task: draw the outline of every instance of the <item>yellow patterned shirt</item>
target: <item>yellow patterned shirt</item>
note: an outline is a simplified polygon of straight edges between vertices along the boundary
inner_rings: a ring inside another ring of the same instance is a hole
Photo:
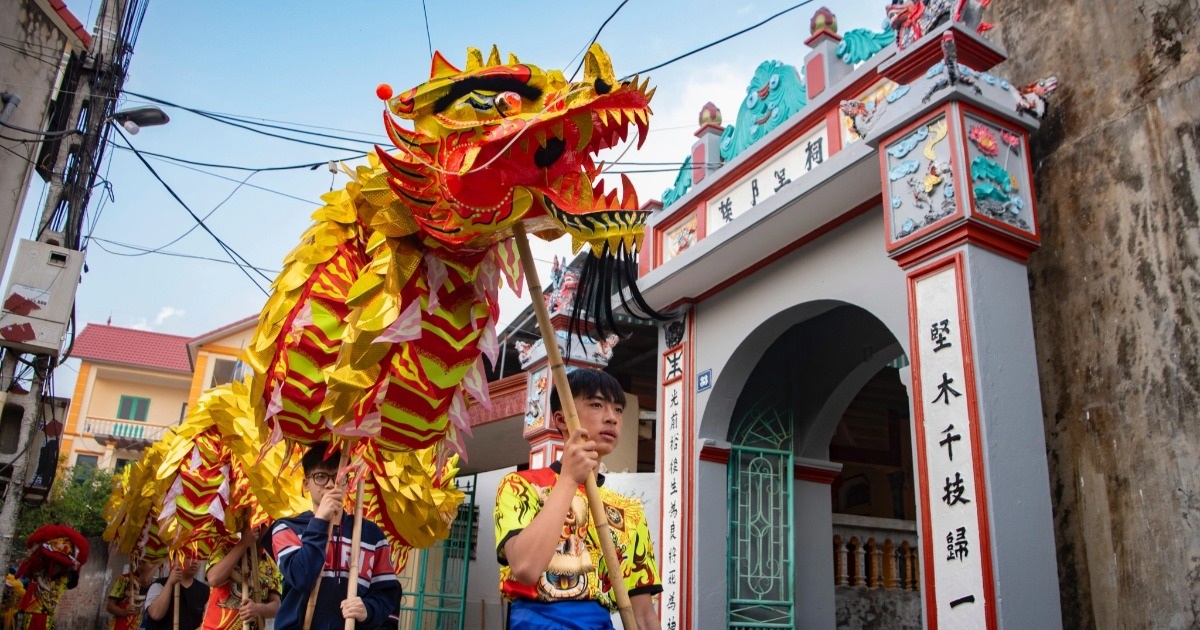
[[[131,573],[125,573],[116,579],[108,594],[108,598],[116,600],[118,605],[123,608],[131,604],[131,597],[137,589],[132,587],[136,582],[136,576]],[[108,626],[109,630],[136,630],[140,628],[143,606],[136,606],[137,611],[134,615],[119,617],[112,617]]]
[[[233,570],[243,577],[237,579],[231,574],[230,579],[220,586],[211,588],[202,628],[204,630],[240,630],[244,627],[238,613],[242,603],[242,582],[249,582],[249,575],[244,575],[242,562],[240,560]],[[282,577],[275,563],[267,554],[260,551],[258,562],[259,580],[257,585],[251,588],[251,597],[258,602],[266,602],[268,593],[273,592],[280,596],[282,592]],[[217,551],[209,561],[206,571],[214,566],[226,556],[228,550],[223,548]]]
[[[511,600],[526,599],[544,602],[594,600],[612,610],[617,609],[597,533],[590,517],[584,486],[578,487],[562,530],[558,545],[546,571],[533,586],[523,584],[512,578],[504,548],[506,542],[527,527],[542,507],[558,479],[560,466],[557,462],[549,468],[516,472],[506,475],[498,487],[495,514],[495,526],[500,574],[500,588],[502,595]],[[640,500],[625,497],[600,485],[600,494],[605,505],[611,534],[622,566],[626,587],[630,595],[661,593],[662,587],[655,561],[652,542]]]

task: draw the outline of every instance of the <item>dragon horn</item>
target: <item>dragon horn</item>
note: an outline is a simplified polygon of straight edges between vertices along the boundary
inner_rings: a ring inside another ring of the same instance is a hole
[[[502,65],[499,51],[497,45],[493,44],[488,60],[488,66],[493,66],[491,67]]]
[[[482,58],[482,54],[479,49],[472,47],[467,47],[467,61],[465,71],[469,72],[480,69],[483,65]]]
[[[440,52],[435,52],[432,62],[431,67],[430,79],[435,79],[444,78],[462,73],[461,71],[443,57]]]

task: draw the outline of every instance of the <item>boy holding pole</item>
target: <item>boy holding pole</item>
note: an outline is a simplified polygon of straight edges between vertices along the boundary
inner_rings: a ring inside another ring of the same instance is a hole
[[[598,471],[601,458],[613,452],[619,442],[625,396],[616,378],[597,369],[576,369],[567,375],[581,427],[567,438],[561,460],[546,468],[509,473],[499,484],[495,514],[496,536],[502,594],[511,600],[509,623],[510,630],[611,630],[610,612],[616,605],[606,570],[600,568],[603,561],[596,526],[591,520],[583,486],[589,475]],[[638,630],[656,630],[660,628],[652,597],[662,591],[648,529],[640,502],[600,487],[608,518],[607,527],[615,541]],[[567,433],[557,387],[550,396],[551,416],[561,432]],[[600,486],[604,475],[597,475]]]
[[[401,589],[390,558],[390,546],[381,529],[369,520],[362,520],[361,547],[357,597],[346,597],[350,576],[353,516],[342,512],[345,488],[337,479],[340,451],[329,452],[329,443],[319,442],[310,447],[302,459],[305,489],[311,497],[313,509],[293,517],[277,521],[270,530],[273,553],[285,585],[284,595],[275,620],[275,630],[297,630],[303,627],[310,594],[320,581],[310,629],[315,630],[343,630],[347,618],[356,620],[358,628],[367,630],[383,626],[399,604]],[[330,536],[330,521],[335,522]]]

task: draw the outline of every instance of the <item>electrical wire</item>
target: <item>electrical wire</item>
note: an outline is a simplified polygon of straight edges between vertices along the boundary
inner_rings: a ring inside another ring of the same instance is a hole
[[[305,169],[312,170],[325,165],[331,160],[325,160],[316,162],[294,165],[270,167],[252,167],[194,161],[163,154],[142,150],[142,154],[178,163],[213,168],[259,172],[268,172]],[[333,159],[332,161],[339,162],[349,161],[366,157],[369,153],[359,153],[352,156]]]
[[[152,249],[130,244],[123,243],[99,237],[91,236],[89,240],[95,242],[97,247],[110,254],[127,257],[138,257],[149,254],[153,254],[190,259],[242,266],[238,263],[229,260],[163,250],[161,247]],[[122,247],[136,251],[138,253],[129,253],[114,251],[104,246],[105,243],[118,247]],[[281,271],[258,267],[251,265],[246,266],[257,271],[264,272],[277,275]]]
[[[202,110],[212,114],[253,124],[261,122],[279,123],[293,127],[301,127],[368,136],[374,136],[384,140],[388,140],[384,134],[373,134],[354,130],[275,119],[223,112],[217,112],[209,110]],[[158,100],[152,101],[144,100],[139,97],[125,99],[127,103],[152,104],[161,104]],[[124,92],[125,95],[134,96],[129,92]],[[294,130],[300,133],[306,133],[302,130]]]
[[[625,76],[620,81],[625,81],[637,76],[656,70],[729,40],[758,28],[785,14],[812,3],[814,0],[804,0],[798,3],[780,11],[753,25],[670,59],[664,62]]]
[[[168,242],[155,248],[149,249],[144,249],[141,253],[135,254],[128,254],[128,256],[142,256],[160,252],[166,248],[180,241],[198,228],[199,224],[190,227],[182,234]],[[242,188],[256,173],[252,172],[247,175],[228,195],[201,218],[201,221],[206,221],[220,208],[233,197],[236,192]],[[132,250],[135,247],[129,246]],[[124,245],[119,243],[113,244]]]
[[[430,30],[430,26],[426,3],[426,0],[422,0],[422,8],[424,15],[424,19],[430,58],[432,60],[434,55],[433,54],[432,40]]]
[[[588,43],[582,50],[586,52],[597,40],[603,30],[622,8],[627,4],[629,0],[622,0],[622,2],[618,5],[601,25]],[[580,59],[579,64],[571,75],[570,82],[574,82],[575,78],[579,73],[586,58],[585,53],[583,59]]]
[[[169,165],[204,174],[215,178],[237,183],[239,180],[201,169],[183,164],[178,164],[167,159],[161,158],[153,158]],[[314,200],[293,195],[269,188],[253,184],[246,184],[247,187],[252,188],[304,203],[311,206],[315,204]],[[114,144],[118,150],[129,151],[131,149]]]
[[[265,296],[270,293],[262,287],[246,269],[247,267],[258,270],[219,237],[208,227],[170,186],[162,178],[153,167],[130,142],[122,130],[114,126],[117,132],[142,163],[168,192],[188,213],[222,248],[230,257],[238,267]],[[259,275],[269,282],[272,280],[259,271]]]
[[[373,141],[300,130],[279,126],[240,120],[231,116],[216,114],[202,110],[181,105],[164,100],[130,91],[126,91],[125,93],[163,105],[180,109],[211,120],[266,136],[319,147],[355,152],[359,150],[345,147],[314,142],[261,130],[247,125],[255,125],[264,127],[284,130],[318,137],[335,139],[374,146],[377,143]]]
[[[22,49],[21,47],[6,43],[0,41],[0,47],[9,50],[18,54],[55,67],[59,65],[60,61],[50,56]],[[0,38],[1,39],[8,39],[6,38]]]
[[[0,121],[0,126],[22,132],[49,138],[58,138],[81,133],[75,129],[52,132],[46,132],[30,129],[15,125],[6,122]]]

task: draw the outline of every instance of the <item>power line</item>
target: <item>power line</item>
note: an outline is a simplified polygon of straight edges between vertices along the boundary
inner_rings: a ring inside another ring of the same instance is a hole
[[[30,129],[15,125],[6,122],[0,121],[0,126],[22,132],[49,138],[58,138],[81,133],[75,129],[53,132],[46,132]]]
[[[170,165],[189,170],[224,180],[237,183],[239,180],[221,175],[183,164],[173,162],[169,156],[153,158]],[[293,195],[269,188],[253,184],[246,184],[246,186],[252,188],[305,203],[311,206],[317,203],[312,199],[304,198]],[[114,145],[117,149],[125,151],[131,151],[130,148]],[[148,155],[144,151],[142,155]]]
[[[119,127],[113,127],[129,147],[160,184],[164,186],[168,192],[188,213],[226,252],[240,269],[255,285],[260,291],[269,296],[269,292],[262,287],[238,261],[253,269],[257,270],[248,261],[229,246],[212,231],[162,178],[153,167],[130,142],[123,132]],[[270,278],[259,272],[260,276],[270,282]]]
[[[584,48],[585,53],[572,75],[569,82],[573,82],[581,69],[586,57],[586,50],[590,48],[597,40],[602,31],[624,6],[627,4],[628,0],[623,0],[613,11],[597,30],[589,42]]]
[[[180,241],[194,231],[200,225],[193,225],[180,235],[168,242],[162,245],[152,249],[146,249],[138,254],[129,254],[129,256],[141,256],[160,252],[166,248]],[[207,220],[221,207],[232,198],[234,194],[244,186],[248,181],[252,177],[256,174],[252,172],[247,175],[226,197],[201,218],[202,221]]]
[[[134,92],[129,91],[125,93],[141,98],[150,100],[156,103],[184,110],[211,120],[266,136],[312,146],[355,152],[358,150],[344,147],[309,141],[273,133],[246,125],[254,125],[285,130],[297,133],[319,137],[336,139],[375,146],[375,141],[336,136],[247,121],[239,121],[230,116],[214,114],[206,111],[181,105],[164,100]]]
[[[753,25],[675,57],[659,64],[625,76],[621,81],[629,80],[634,76],[642,75],[666,66],[748,32],[756,29],[781,16],[794,10],[810,4],[813,0],[805,0],[781,11]]]
[[[136,257],[152,253],[167,256],[201,260],[244,267],[239,263],[229,260],[162,250],[161,248],[149,249],[139,246],[114,241],[90,235],[89,240],[95,242],[98,247],[108,253],[119,256]],[[104,246],[103,242],[114,246],[123,247],[136,251],[140,253],[127,253],[114,251]],[[279,270],[260,268],[248,264],[244,266],[257,271],[278,274]]]
[[[422,7],[424,15],[425,27],[430,58],[432,61],[433,55],[432,39],[431,36],[429,19],[426,4],[426,0],[422,0]]]
[[[226,112],[217,112],[209,110],[202,110],[215,115],[231,118],[251,123],[266,122],[285,124],[294,127],[301,127],[368,136],[374,136],[386,141],[386,136],[382,134],[374,134],[354,130],[275,119],[239,114],[233,114]],[[126,100],[131,103],[156,104],[162,104],[160,100],[147,100],[140,98],[130,98]],[[305,133],[301,130],[295,130],[299,133]],[[131,95],[128,91],[124,94]]]
[[[146,151],[141,152],[146,155],[183,164],[213,168],[259,172],[268,172],[305,169],[312,170],[327,164],[329,160],[286,166],[264,167],[252,167],[194,161],[163,154]],[[357,155],[334,159],[333,161],[347,161],[366,157],[368,153],[361,153]]]

